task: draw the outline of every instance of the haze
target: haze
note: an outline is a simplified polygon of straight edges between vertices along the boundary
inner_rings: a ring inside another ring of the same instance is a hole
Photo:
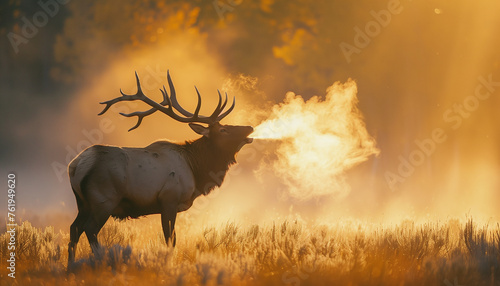
[[[356,121],[359,149],[327,149],[319,157],[329,163],[343,153],[356,161],[338,172],[327,172],[323,182],[328,186],[316,185],[309,190],[302,171],[295,174],[282,156],[284,140],[259,140],[244,148],[238,157],[239,165],[232,170],[221,190],[203,199],[184,215],[202,222],[235,220],[258,221],[286,216],[328,221],[343,217],[395,222],[406,217],[462,217],[469,213],[485,219],[498,219],[500,195],[499,167],[500,39],[498,35],[500,4],[494,0],[468,1],[314,1],[220,1],[223,6],[214,6],[214,1],[158,1],[145,4],[141,1],[122,2],[100,1],[93,3],[74,1],[60,7],[26,42],[12,42],[12,32],[23,37],[24,17],[32,22],[34,13],[44,10],[36,3],[2,3],[0,65],[1,119],[0,167],[4,183],[10,170],[18,176],[18,214],[36,225],[54,225],[67,228],[76,213],[76,205],[65,171],[67,163],[83,148],[94,143],[127,146],[144,146],[160,138],[178,141],[197,138],[188,126],[158,114],[146,118],[138,130],[127,132],[135,123],[134,119],[122,118],[118,112],[144,110],[145,106],[138,104],[121,105],[104,116],[97,116],[103,107],[97,103],[119,96],[120,87],[125,93],[135,93],[134,71],[140,76],[146,95],[161,100],[159,89],[166,84],[166,73],[169,69],[181,104],[194,110],[196,102],[195,84],[204,98],[201,113],[210,113],[217,101],[217,88],[236,98],[236,109],[222,123],[258,125],[273,117],[273,106],[287,101],[287,91],[302,99],[323,102],[327,97],[327,89],[336,83],[354,86],[353,103],[343,117],[330,116],[320,123],[326,126],[346,126]],[[319,173],[327,168],[318,164],[311,172]],[[293,136],[304,138],[311,135],[301,131]],[[5,214],[6,204],[1,204],[0,211]],[[273,168],[277,164],[284,175]],[[323,151],[320,145],[315,154]]]

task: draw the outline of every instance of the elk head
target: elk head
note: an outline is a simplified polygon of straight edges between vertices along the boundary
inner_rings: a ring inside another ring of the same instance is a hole
[[[216,148],[222,150],[226,150],[230,152],[235,153],[240,150],[243,145],[253,142],[253,138],[248,138],[248,135],[253,132],[253,128],[250,126],[244,126],[222,125],[218,122],[215,122],[207,127],[203,127],[202,125],[191,123],[189,125],[195,132],[211,140]]]
[[[224,109],[227,104],[227,92],[223,103],[220,91],[218,91],[219,98],[218,105],[210,116],[201,116],[199,113],[201,106],[201,95],[195,86],[195,88],[198,98],[198,102],[194,114],[181,107],[177,100],[175,89],[168,71],[167,72],[167,79],[170,91],[170,97],[164,87],[160,90],[163,96],[163,101],[159,103],[152,100],[143,93],[138,75],[135,73],[137,85],[137,93],[132,95],[125,94],[120,90],[121,95],[123,96],[100,103],[106,105],[99,115],[104,114],[113,104],[123,101],[132,101],[139,100],[151,106],[150,110],[127,113],[119,113],[126,117],[138,116],[137,124],[128,130],[130,131],[139,127],[145,117],[159,111],[180,122],[188,123],[192,130],[207,139],[217,149],[224,150],[235,153],[240,150],[243,145],[250,143],[254,140],[248,137],[253,131],[252,126],[245,126],[223,125],[218,123],[234,109],[235,103],[235,99],[230,107],[225,112]],[[209,124],[207,128],[197,123]]]

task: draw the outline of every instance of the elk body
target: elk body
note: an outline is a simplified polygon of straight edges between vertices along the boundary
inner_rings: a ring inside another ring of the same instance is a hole
[[[177,213],[189,209],[198,196],[207,194],[216,187],[221,185],[228,169],[235,161],[235,155],[245,144],[253,142],[248,136],[254,131],[251,126],[238,126],[222,125],[218,122],[234,109],[235,102],[223,113],[227,100],[227,93],[224,104],[219,91],[219,103],[211,116],[200,116],[201,97],[197,89],[198,103],[194,113],[190,113],[181,107],[177,101],[174,86],[168,73],[167,78],[170,90],[170,97],[163,86],[163,100],[160,104],[148,98],[142,91],[139,79],[136,73],[137,93],[133,95],[127,95],[120,91],[123,96],[101,103],[107,105],[99,115],[104,114],[116,102],[139,100],[151,106],[150,110],[121,115],[128,117],[138,116],[137,124],[128,131],[138,128],[144,117],[159,111],[178,121],[188,123],[191,129],[203,137],[194,141],[177,144],[166,141],[157,141],[144,148],[129,148],[112,146],[94,145],[81,152],[68,166],[69,179],[78,205],[78,214],[70,228],[70,242],[68,246],[68,265],[75,260],[75,249],[81,235],[84,231],[94,253],[98,246],[97,235],[110,216],[117,218],[134,218],[151,214],[160,214],[165,239],[168,244],[175,246],[175,222]],[[207,128],[196,123],[208,124]]]

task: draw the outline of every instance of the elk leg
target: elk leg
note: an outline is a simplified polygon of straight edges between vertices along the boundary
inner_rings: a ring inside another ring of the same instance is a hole
[[[68,245],[68,265],[73,262],[74,262],[75,258],[75,256],[76,246],[78,242],[80,237],[84,230],[84,223],[87,221],[88,217],[88,213],[80,210],[77,216],[72,224],[70,228],[70,241]]]
[[[99,249],[99,244],[97,239],[97,235],[108,219],[110,215],[109,214],[105,215],[100,214],[102,215],[95,215],[93,216],[91,215],[85,224],[84,229],[91,248],[94,255],[98,254],[97,250]]]
[[[164,235],[167,245],[175,247],[176,242],[175,227],[175,223],[177,212],[177,211],[176,207],[170,206],[165,208],[161,215],[162,224]]]

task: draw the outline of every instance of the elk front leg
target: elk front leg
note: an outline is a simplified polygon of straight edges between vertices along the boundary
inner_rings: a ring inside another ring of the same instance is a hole
[[[163,211],[161,215],[162,224],[164,235],[167,245],[175,247],[176,242],[175,227],[175,223],[177,212],[177,207],[172,205],[167,205],[169,206],[164,207]]]

